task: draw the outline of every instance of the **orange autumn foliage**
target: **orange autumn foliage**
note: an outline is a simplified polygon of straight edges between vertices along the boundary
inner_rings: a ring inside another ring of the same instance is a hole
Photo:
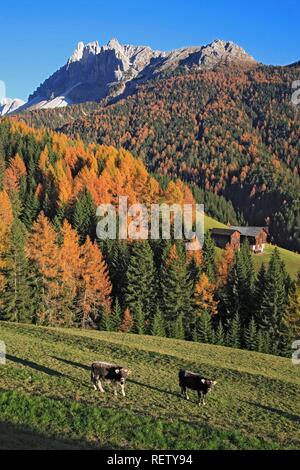
[[[230,269],[234,261],[235,255],[235,251],[232,245],[231,244],[227,244],[222,254],[222,258],[220,263],[218,267],[219,279],[220,284],[225,284],[227,280]]]
[[[216,315],[218,312],[217,305],[218,307],[218,302],[214,299],[214,295],[215,287],[209,280],[206,274],[202,273],[198,282],[195,287],[195,292],[194,294],[195,298],[195,302],[199,310],[200,315],[206,310],[212,315]]]
[[[7,192],[12,191],[19,191],[19,184],[22,177],[26,176],[27,172],[24,162],[21,157],[17,154],[10,162],[9,167],[5,171],[4,176],[3,187]]]
[[[32,231],[27,244],[27,251],[29,259],[36,267],[41,278],[43,297],[39,312],[37,312],[37,319],[40,323],[52,325],[60,323],[58,304],[59,295],[61,291],[61,276],[58,263],[59,253],[58,247],[56,243],[56,234],[48,218],[41,212],[32,227]]]
[[[6,263],[3,258],[9,246],[9,236],[10,230],[13,220],[13,212],[11,202],[9,197],[6,191],[0,191],[0,270],[4,269],[6,267]],[[0,292],[4,288],[5,284],[4,276],[0,275]]]
[[[71,292],[75,297],[80,270],[80,256],[79,237],[77,233],[67,221],[65,220],[62,227],[61,233],[63,240],[61,245],[59,248],[59,255],[57,261],[61,275],[63,283]]]
[[[111,305],[111,297],[112,287],[108,273],[108,268],[100,250],[96,243],[92,243],[88,236],[85,243],[81,248],[80,276],[78,294],[78,304],[80,311],[80,320],[81,326],[85,328],[94,326],[99,319],[101,310],[106,309],[110,309]]]
[[[122,148],[118,150],[114,147],[94,144],[85,145],[80,139],[72,140],[65,135],[56,133],[48,130],[46,135],[43,129],[38,130],[32,129],[23,123],[16,120],[12,123],[12,131],[26,135],[32,134],[38,142],[47,137],[48,142],[40,154],[38,166],[40,174],[40,180],[34,191],[38,198],[42,198],[49,183],[56,198],[58,209],[67,204],[73,204],[84,189],[88,190],[96,206],[109,203],[117,205],[119,196],[127,196],[129,205],[142,202],[148,206],[153,203],[160,203],[164,202],[174,204],[194,203],[193,195],[188,187],[180,180],[170,182],[166,190],[162,190],[155,178],[150,175],[142,161],[136,158],[128,151]],[[7,170],[6,181],[7,188],[18,190],[21,176],[26,175],[26,169],[23,160],[17,155],[12,161],[10,166]]]
[[[128,308],[127,308],[124,313],[123,318],[121,329],[122,332],[126,333],[131,331],[133,327],[133,319],[131,314]]]

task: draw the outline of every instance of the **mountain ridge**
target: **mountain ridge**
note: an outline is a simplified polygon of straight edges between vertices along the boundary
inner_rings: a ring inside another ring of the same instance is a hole
[[[122,45],[115,37],[105,45],[100,46],[98,41],[87,43],[79,42],[75,50],[65,64],[47,79],[29,96],[28,102],[17,111],[55,108],[90,101],[99,101],[105,98],[113,98],[132,93],[136,89],[137,83],[141,83],[166,72],[175,70],[180,67],[191,69],[208,69],[223,65],[229,66],[233,64],[252,66],[257,64],[254,58],[239,46],[231,42],[218,39],[209,44],[202,46],[185,47],[167,52],[154,50],[147,46]]]

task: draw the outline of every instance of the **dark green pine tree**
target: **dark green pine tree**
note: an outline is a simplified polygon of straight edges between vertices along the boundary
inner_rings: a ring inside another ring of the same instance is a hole
[[[96,234],[96,206],[94,203],[90,193],[87,189],[84,189],[79,196],[75,204],[73,214],[72,220],[73,224],[72,224],[77,231],[80,237],[81,242],[84,242],[88,235],[91,239],[91,240],[95,240]]]
[[[164,320],[164,318],[160,309],[158,308],[157,307],[153,320],[152,325],[151,332],[153,336],[165,337],[166,335]]]
[[[283,334],[284,334],[284,316],[287,306],[287,301],[286,282],[287,276],[281,260],[279,251],[276,247],[272,254],[267,274],[266,284],[262,299],[261,308],[260,321],[257,327],[260,327],[269,333],[270,337],[272,350],[274,353],[279,352]]]
[[[244,267],[245,279],[249,280],[248,281],[248,285],[247,288],[250,294],[252,294],[255,280],[255,273],[253,265],[252,257],[250,247],[248,240],[245,240],[242,244],[240,251],[241,257]]]
[[[126,274],[126,281],[125,298],[126,306],[130,311],[132,315],[134,324],[136,325],[139,307],[141,307],[144,316],[144,320],[149,324],[151,323],[155,309],[155,278],[156,276],[153,258],[153,254],[149,244],[147,241],[135,241],[132,245],[127,273]]]
[[[184,318],[183,314],[180,314],[176,319],[173,325],[172,337],[176,339],[181,339],[181,340],[185,339],[184,319]]]
[[[268,354],[270,353],[271,345],[270,335],[269,335],[268,331],[259,330],[257,336],[257,351],[263,353]]]
[[[21,216],[22,220],[22,221],[25,225],[27,229],[30,229],[34,220],[39,212],[40,204],[38,199],[34,193],[34,191],[30,191],[27,196],[24,204],[24,208]]]
[[[191,338],[193,329],[192,325],[194,322],[192,319],[193,312],[192,305],[192,283],[189,277],[186,266],[184,256],[180,249],[174,244],[164,262],[160,278],[161,284],[162,311],[164,313],[167,335],[172,337],[174,333],[174,325],[179,316],[182,316],[185,330],[187,334],[187,339]]]
[[[187,268],[189,276],[193,284],[193,290],[199,280],[200,275],[201,271],[201,267],[198,265],[194,256],[192,256],[190,261],[188,264]]]
[[[226,345],[225,344],[225,332],[223,326],[222,321],[219,321],[218,325],[216,329],[215,336],[215,344],[222,346]]]
[[[111,330],[116,332],[120,331],[121,326],[122,322],[122,311],[118,298],[116,298],[113,308],[110,321],[111,329]]]
[[[231,321],[230,325],[229,330],[227,333],[227,345],[234,348],[240,348],[241,346],[241,325],[239,315],[237,312]]]
[[[99,328],[102,331],[110,331],[112,330],[111,319],[111,313],[110,309],[106,307],[107,308],[104,308],[102,312],[101,317]]]
[[[45,186],[43,195],[42,208],[43,211],[46,216],[52,220],[55,217],[57,209],[57,204],[58,196],[54,181],[48,178],[45,182]]]
[[[244,342],[246,349],[250,350],[251,351],[256,351],[258,347],[257,340],[258,342],[257,335],[258,335],[257,328],[254,318],[252,318],[249,323],[248,327],[245,328],[244,333]]]
[[[253,297],[253,310],[254,318],[256,322],[256,324],[260,324],[261,320],[261,307],[262,301],[266,286],[267,273],[266,268],[264,263],[263,263],[258,273],[256,281],[255,281]]]
[[[125,298],[126,286],[126,275],[128,268],[130,256],[128,246],[126,242],[115,241],[112,246],[112,247],[107,256],[111,282],[113,287],[112,294],[113,298],[118,297],[121,308],[124,310],[126,306]]]
[[[213,340],[212,334],[213,330],[212,323],[211,314],[206,311],[205,310],[197,320],[196,329],[197,335],[197,339],[199,342],[206,343],[212,343],[212,338]]]
[[[145,331],[145,318],[143,312],[143,310],[141,304],[138,303],[136,306],[135,316],[134,321],[133,332],[137,334],[143,335]]]
[[[209,231],[205,234],[205,238],[203,246],[203,258],[202,267],[203,271],[208,277],[211,282],[215,282],[217,274],[216,257],[216,247],[214,242]]]
[[[235,254],[235,261],[229,273],[225,294],[226,318],[230,320],[236,313],[238,313],[242,326],[247,328],[252,315],[252,305],[254,282],[254,271],[252,263],[250,251],[248,243],[242,245],[242,249]]]
[[[211,339],[210,343],[212,344],[216,344],[216,335],[215,330],[212,326],[211,335]]]
[[[9,247],[8,251],[5,256],[5,268],[3,272],[6,282],[5,289],[2,295],[2,312],[1,317],[6,320],[22,322],[31,322],[33,318],[34,296],[30,288],[30,279],[28,262],[25,251],[25,247],[27,236],[25,225],[19,219],[15,219],[12,225],[10,234]]]

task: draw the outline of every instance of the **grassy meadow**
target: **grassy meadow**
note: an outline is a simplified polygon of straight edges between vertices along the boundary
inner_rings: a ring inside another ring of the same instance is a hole
[[[7,364],[0,367],[0,449],[41,448],[45,449],[78,448],[107,449],[300,449],[300,367],[293,365],[289,359],[215,346],[161,338],[102,332],[46,328],[1,322],[0,327],[0,340],[5,341],[7,348]],[[132,374],[127,384],[127,397],[114,397],[111,385],[105,385],[106,394],[97,393],[91,388],[89,366],[95,360],[111,361],[132,368]],[[177,373],[182,366],[219,381],[204,407],[198,407],[195,393],[191,392],[191,401],[187,402],[179,394]]]

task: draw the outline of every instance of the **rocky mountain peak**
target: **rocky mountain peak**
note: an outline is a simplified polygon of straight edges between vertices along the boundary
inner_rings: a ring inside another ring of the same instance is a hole
[[[87,44],[79,42],[74,52],[66,64],[42,84],[29,98],[28,107],[32,109],[62,106],[87,101],[97,101],[109,97],[115,97],[133,92],[137,84],[150,79],[164,72],[174,70],[178,67],[193,68],[210,68],[220,65],[231,65],[232,63],[255,64],[255,60],[240,47],[231,42],[218,39],[205,46],[189,47],[175,50],[168,52],[156,51],[146,46],[123,45],[114,37],[105,45],[99,45],[98,40]]]
[[[67,65],[69,65],[75,62],[78,62],[85,59],[89,56],[92,55],[96,55],[100,53],[101,49],[97,40],[96,42],[91,42],[85,45],[83,42],[79,42],[74,52],[68,61]]]
[[[107,44],[107,47],[111,49],[122,49],[123,47],[116,38],[112,38]]]

